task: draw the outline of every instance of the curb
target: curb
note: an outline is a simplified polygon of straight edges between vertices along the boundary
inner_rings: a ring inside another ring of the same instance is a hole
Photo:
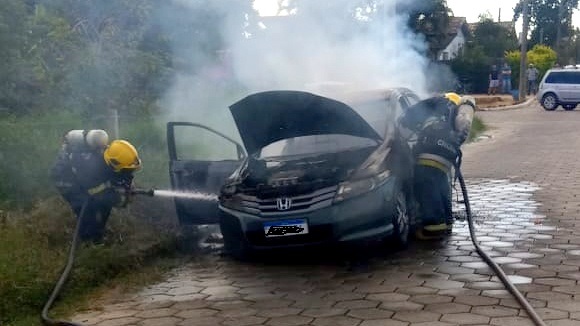
[[[497,107],[485,108],[478,108],[477,111],[496,111],[511,110],[520,109],[529,105],[536,100],[535,97],[531,97],[531,98],[522,103],[514,105]]]

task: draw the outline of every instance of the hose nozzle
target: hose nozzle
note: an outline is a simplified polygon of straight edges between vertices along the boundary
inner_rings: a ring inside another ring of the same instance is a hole
[[[135,189],[131,190],[131,192],[132,195],[141,195],[146,196],[153,197],[154,195],[155,190],[153,189]]]

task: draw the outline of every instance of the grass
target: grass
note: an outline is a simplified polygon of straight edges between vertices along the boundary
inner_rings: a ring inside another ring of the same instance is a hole
[[[473,120],[471,131],[468,140],[468,142],[472,142],[484,132],[487,130],[487,126],[485,124],[482,119],[476,116]]]
[[[8,213],[4,212],[0,219],[0,325],[22,326],[38,325],[39,315],[43,305],[64,265],[68,251],[68,242],[72,237],[74,221],[65,203],[57,199],[43,201],[28,214],[16,212]],[[179,232],[171,225],[147,223],[132,216],[126,212],[121,211],[111,216],[106,246],[92,246],[84,245],[79,248],[75,267],[60,301],[51,316],[58,315],[63,316],[86,305],[88,299],[98,294],[104,289],[119,287],[125,289],[154,281],[165,271],[182,263],[187,258],[179,255]]]

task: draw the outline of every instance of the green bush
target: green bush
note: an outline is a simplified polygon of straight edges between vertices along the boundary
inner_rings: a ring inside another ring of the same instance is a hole
[[[553,67],[557,60],[557,53],[549,47],[544,45],[537,45],[527,52],[527,58],[528,64],[533,64],[539,70],[540,74],[539,78],[541,79],[547,71]],[[512,74],[514,82],[514,87],[519,87],[520,65],[520,61],[521,55],[520,51],[508,51],[505,56],[506,60],[512,68]]]
[[[484,52],[482,46],[475,46],[473,47],[467,47],[462,55],[451,61],[451,69],[456,74],[459,81],[463,84],[465,93],[487,93],[489,82],[489,71],[492,61]]]
[[[104,128],[105,122],[94,119],[88,121],[78,114],[67,112],[49,112],[42,114],[28,115],[19,117],[12,115],[3,116],[0,120],[0,141],[3,145],[0,150],[0,207],[21,208],[30,207],[35,201],[43,199],[55,194],[53,186],[49,178],[49,172],[61,144],[63,134],[69,130],[76,129]],[[142,170],[136,174],[136,183],[145,186],[154,186],[165,187],[169,186],[167,148],[164,131],[153,118],[145,116],[132,119],[127,119],[121,123],[121,136],[134,144],[138,149],[144,165]]]
[[[60,274],[66,260],[69,241],[72,237],[75,222],[66,204],[59,199],[50,199],[42,202],[26,214],[12,212],[0,226],[0,304],[0,325],[37,325],[38,317],[32,319],[31,316],[39,316],[40,311],[55,282]],[[89,293],[94,289],[125,273],[132,273],[145,266],[153,259],[176,256],[178,241],[177,230],[165,224],[150,224],[129,215],[124,211],[117,211],[111,217],[105,246],[94,246],[82,245],[79,249],[76,263],[63,295],[65,305],[73,303]]]

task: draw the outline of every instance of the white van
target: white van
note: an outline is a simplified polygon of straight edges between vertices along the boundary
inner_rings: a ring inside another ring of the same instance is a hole
[[[536,97],[545,110],[552,111],[557,109],[560,105],[566,110],[574,110],[580,102],[580,70],[575,66],[571,66],[563,69],[552,69],[547,72],[541,82]]]

